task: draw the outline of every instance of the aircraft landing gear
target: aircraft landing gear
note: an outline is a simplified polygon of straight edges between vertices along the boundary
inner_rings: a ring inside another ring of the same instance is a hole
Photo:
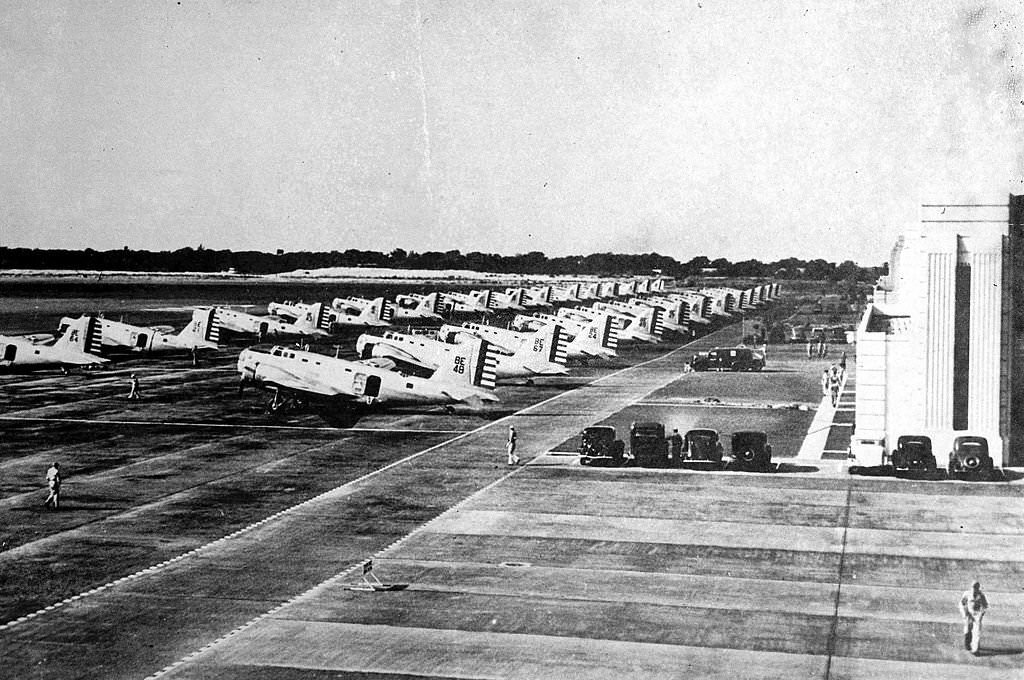
[[[281,395],[279,390],[274,389],[272,398],[268,405],[268,410],[273,413],[281,412],[289,403],[289,400]]]

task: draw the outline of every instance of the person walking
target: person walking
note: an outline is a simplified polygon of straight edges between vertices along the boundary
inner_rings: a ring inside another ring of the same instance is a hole
[[[964,620],[964,647],[974,655],[978,655],[979,651],[982,628],[982,619],[988,607],[987,599],[982,592],[978,581],[973,581],[970,589],[964,592],[959,601],[960,610]]]
[[[49,507],[51,503],[54,510],[58,510],[61,479],[59,468],[60,466],[58,462],[54,462],[47,471],[46,478],[48,489],[48,495],[44,503],[44,507]]]
[[[510,466],[518,464],[521,460],[516,454],[517,438],[517,434],[514,426],[510,424],[508,431],[508,436],[506,444],[507,460],[507,464]]]
[[[127,400],[140,400],[141,396],[139,390],[139,382],[136,374],[132,373],[130,376],[130,390],[127,396]]]
[[[813,357],[813,344],[811,339],[809,338],[806,345],[806,358],[810,361]]]
[[[842,374],[837,366],[833,366],[830,372],[828,380],[832,406],[835,407],[837,406],[842,383]]]
[[[847,353],[844,349],[840,358],[839,363],[840,368],[845,372],[847,365]]]

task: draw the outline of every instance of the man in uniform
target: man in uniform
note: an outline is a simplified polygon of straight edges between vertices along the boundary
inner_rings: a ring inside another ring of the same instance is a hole
[[[46,479],[48,487],[49,493],[44,503],[44,507],[49,507],[52,501],[53,508],[58,510],[61,481],[58,462],[54,462],[48,470],[46,474]]]
[[[506,445],[507,459],[507,464],[511,466],[519,463],[521,461],[514,451],[516,451],[517,435],[514,426],[509,424],[508,437]]]
[[[139,392],[139,382],[135,374],[133,372],[130,376],[130,389],[129,393],[127,397],[128,400],[140,400],[141,396]]]
[[[964,647],[976,656],[979,652],[982,618],[988,607],[987,600],[982,592],[978,581],[974,581],[970,589],[964,592],[959,602],[959,606],[964,619]]]
[[[678,429],[673,429],[672,435],[669,438],[670,450],[669,454],[671,459],[677,463],[682,459],[682,451],[683,439],[681,435],[679,434]]]

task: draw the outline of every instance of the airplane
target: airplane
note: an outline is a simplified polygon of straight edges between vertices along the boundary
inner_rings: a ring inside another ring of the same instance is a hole
[[[344,301],[340,298],[336,298],[330,307],[323,303],[308,304],[299,302],[272,303],[268,304],[268,312],[285,319],[293,319],[296,325],[318,330],[325,334],[335,331],[340,326],[357,327],[374,327],[390,325],[392,310],[391,303],[382,297],[364,302],[358,298],[351,298],[355,301]]]
[[[287,322],[280,318],[272,316],[258,316],[224,307],[215,307],[217,318],[222,330],[226,330],[237,333],[254,334],[259,338],[284,335],[302,336],[323,335],[328,333],[312,324],[299,324]]]
[[[663,323],[667,329],[683,333],[688,333],[690,324],[698,321],[691,316],[690,304],[687,300],[677,297],[671,297],[651,296],[642,300],[643,303],[660,307],[664,310]],[[636,304],[638,300],[632,300],[629,304]]]
[[[519,288],[514,289],[508,289],[505,293],[495,290],[490,291],[488,302],[490,309],[495,310],[503,310],[526,311],[526,306],[524,303],[526,293],[525,289]]]
[[[691,323],[710,324],[712,311],[712,297],[695,291],[681,290],[664,295],[667,300],[680,300],[684,302],[688,305],[688,310],[687,321]]]
[[[335,313],[330,323],[341,326],[360,327],[378,327],[389,326],[395,317],[395,308],[392,302],[383,297],[369,299],[353,296],[345,298],[335,298],[332,302],[331,308]]]
[[[552,286],[537,286],[526,289],[526,296],[523,301],[523,305],[529,308],[548,308],[552,307]]]
[[[318,404],[325,419],[341,422],[361,409],[374,406],[435,405],[450,407],[461,402],[478,409],[485,402],[500,401],[493,391],[495,383],[496,350],[484,339],[453,346],[453,351],[440,362],[429,377],[409,376],[393,369],[394,362],[375,360],[352,361],[285,347],[250,347],[240,353],[237,364],[242,386],[251,383],[275,393],[269,409],[276,411],[292,401],[310,401]]]
[[[601,307],[604,303],[597,302],[591,307],[561,308],[558,312],[557,316],[576,320],[582,322],[591,322],[602,312],[610,314],[616,318],[618,322],[619,340],[624,340],[636,342],[658,343],[660,339],[641,325],[648,319],[642,319],[634,315],[625,313],[610,307]]]
[[[651,343],[657,343],[661,341],[665,328],[662,322],[663,312],[660,308],[650,306],[632,307],[623,302],[615,301],[608,302],[597,302],[593,304],[593,309],[617,313],[635,321],[627,326],[626,336],[636,340]]]
[[[444,310],[442,295],[436,291],[426,295],[413,293],[405,294],[399,294],[395,296],[393,321],[406,321],[420,319],[439,320],[443,318],[441,314]]]
[[[443,325],[437,332],[437,337],[447,342],[457,342],[466,335],[481,337],[498,346],[505,354],[512,355],[529,343],[533,353],[541,357],[547,348],[547,361],[564,366],[567,359],[566,348],[569,343],[569,335],[562,326],[554,324],[555,332],[550,334],[542,329],[526,333],[483,324],[467,322],[461,326]],[[553,335],[554,340],[548,344],[546,337]]]
[[[609,303],[628,313],[647,314],[649,309],[654,308],[660,310],[658,320],[664,330],[671,331],[682,334],[689,334],[689,330],[686,325],[684,320],[686,304],[681,301],[673,302],[664,301],[658,302],[651,298],[632,298],[624,302],[615,302]]]
[[[578,282],[564,286],[560,286],[552,288],[551,301],[561,304],[565,304],[578,303],[582,301],[580,297],[582,284]]]
[[[433,370],[444,363],[463,343],[477,340],[469,332],[448,337],[455,342],[429,338],[423,335],[410,335],[387,331],[383,336],[361,335],[357,340],[356,350],[363,359],[375,357],[387,358],[424,370]],[[553,326],[536,332],[532,342],[507,353],[495,353],[497,379],[512,378],[530,378],[540,375],[565,375],[568,371],[563,362],[557,363],[560,328]]]
[[[596,313],[592,320],[580,320],[567,317],[536,313],[531,316],[517,315],[512,322],[512,327],[522,330],[537,330],[545,325],[557,324],[565,328],[571,339],[566,348],[567,359],[586,360],[592,358],[611,359],[617,357],[618,333],[619,320],[610,313]]]
[[[592,281],[594,282],[581,283],[576,297],[585,302],[588,301],[598,299],[600,296],[601,283],[597,281]]]
[[[92,317],[84,316],[71,322],[60,337],[49,343],[36,343],[24,337],[0,335],[0,369],[10,370],[42,368],[57,366],[63,367],[68,365],[85,366],[106,363],[107,359],[99,356],[101,349],[101,331],[97,320]]]
[[[100,317],[94,317],[99,326],[102,346],[106,348],[129,348],[133,351],[146,353],[200,349],[218,349],[219,327],[217,322],[215,309],[203,308],[193,311],[192,321],[176,334],[172,334],[173,330],[166,331],[162,328],[137,326]],[[61,335],[76,320],[65,316],[60,323]]]
[[[462,313],[485,313],[491,310],[489,303],[491,290],[473,290],[467,293],[457,292],[447,292],[441,294],[444,300],[443,303],[447,312]]]

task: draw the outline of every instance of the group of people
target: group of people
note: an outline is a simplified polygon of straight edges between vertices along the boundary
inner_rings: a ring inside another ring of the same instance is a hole
[[[845,375],[845,360],[839,364],[835,364],[830,367],[823,370],[821,381],[821,387],[823,395],[830,398],[832,407],[837,406]]]
[[[808,339],[806,345],[806,356],[808,360],[816,358],[824,358],[828,355],[829,345],[822,336],[816,343],[813,339]]]

